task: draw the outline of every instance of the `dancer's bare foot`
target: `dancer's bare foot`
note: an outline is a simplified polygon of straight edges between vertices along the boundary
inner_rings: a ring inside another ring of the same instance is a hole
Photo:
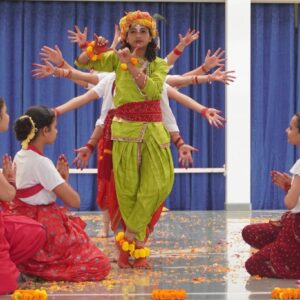
[[[120,268],[132,268],[132,266],[129,261],[129,252],[127,251],[120,250],[119,258],[118,259],[117,263]]]
[[[135,259],[133,264],[133,268],[144,269],[151,269],[152,267],[149,263],[146,258],[137,258],[139,259]]]
[[[103,238],[108,238],[109,236],[109,222],[103,222],[103,227],[100,232],[100,237]]]

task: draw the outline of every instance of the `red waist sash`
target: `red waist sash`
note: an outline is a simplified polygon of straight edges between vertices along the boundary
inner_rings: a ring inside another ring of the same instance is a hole
[[[98,172],[99,178],[109,181],[112,167],[112,156],[111,158],[112,151],[111,130],[111,126],[113,118],[116,117],[121,118],[128,121],[143,122],[162,122],[162,114],[159,100],[147,100],[140,102],[132,102],[124,104],[115,109],[111,109],[108,113],[104,123],[103,137],[104,139],[104,145],[102,153],[99,153],[99,167]]]
[[[25,198],[30,197],[36,194],[42,190],[43,188],[44,187],[40,184],[39,184],[26,188],[22,189],[18,189],[16,192],[16,198]]]

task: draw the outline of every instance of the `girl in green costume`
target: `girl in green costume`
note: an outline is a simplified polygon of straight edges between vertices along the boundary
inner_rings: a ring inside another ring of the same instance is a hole
[[[171,191],[174,179],[174,170],[170,147],[170,137],[162,123],[159,103],[168,67],[166,62],[155,55],[156,45],[154,39],[156,35],[156,21],[146,12],[136,11],[129,13],[120,20],[121,36],[123,45],[122,50],[100,53],[98,41],[101,42],[101,38],[90,43],[85,51],[81,54],[76,63],[79,67],[116,73],[114,104],[117,110],[111,115],[112,120],[107,137],[108,144],[113,140],[112,151],[112,161],[117,195],[120,211],[127,228],[125,234],[119,233],[116,238],[120,251],[118,262],[120,267],[130,267],[129,260],[130,255],[134,258],[133,267],[140,268],[150,268],[147,259],[150,250],[145,247],[146,228],[154,213]],[[111,154],[108,147],[104,152],[103,162]],[[180,136],[178,136],[177,145],[181,143]]]

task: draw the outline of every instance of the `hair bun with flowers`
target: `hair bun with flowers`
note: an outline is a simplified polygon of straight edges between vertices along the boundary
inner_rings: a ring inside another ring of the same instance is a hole
[[[30,132],[25,139],[21,142],[22,148],[26,150],[28,147],[29,142],[34,138],[35,134],[38,130],[36,128],[35,124],[33,120],[30,116],[26,115],[24,115],[20,117],[19,120],[26,119],[28,119],[30,122],[32,127]]]
[[[126,39],[126,36],[128,32],[129,28],[132,24],[138,24],[147,27],[150,31],[152,37],[155,38],[157,34],[156,26],[156,22],[154,18],[147,12],[139,11],[140,10],[137,11],[129,12],[122,18],[121,19],[119,25],[120,25],[121,33],[121,37],[123,40]]]

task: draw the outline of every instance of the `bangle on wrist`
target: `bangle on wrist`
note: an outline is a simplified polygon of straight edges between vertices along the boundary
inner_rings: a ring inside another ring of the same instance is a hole
[[[211,74],[208,74],[207,77],[207,82],[210,84],[212,84],[213,78]]]
[[[64,65],[65,61],[63,59],[62,62],[58,65],[57,66],[58,68],[62,68]]]
[[[83,43],[79,44],[79,47],[83,50],[87,48],[89,44],[89,43],[90,42],[86,41]]]
[[[178,56],[180,56],[182,53],[182,51],[181,51],[175,47],[173,50],[173,53]]]
[[[206,115],[208,111],[208,109],[206,106],[205,108],[201,110],[200,115],[201,113],[202,117],[206,118]]]
[[[93,152],[95,147],[93,147],[95,146],[89,143],[88,143],[84,145],[86,146],[84,147],[86,147],[92,152]]]
[[[206,68],[204,64],[203,65],[202,63],[201,68],[204,73],[208,73],[209,69]]]
[[[181,142],[176,145],[177,149],[179,150],[185,143],[184,144],[183,139]]]

